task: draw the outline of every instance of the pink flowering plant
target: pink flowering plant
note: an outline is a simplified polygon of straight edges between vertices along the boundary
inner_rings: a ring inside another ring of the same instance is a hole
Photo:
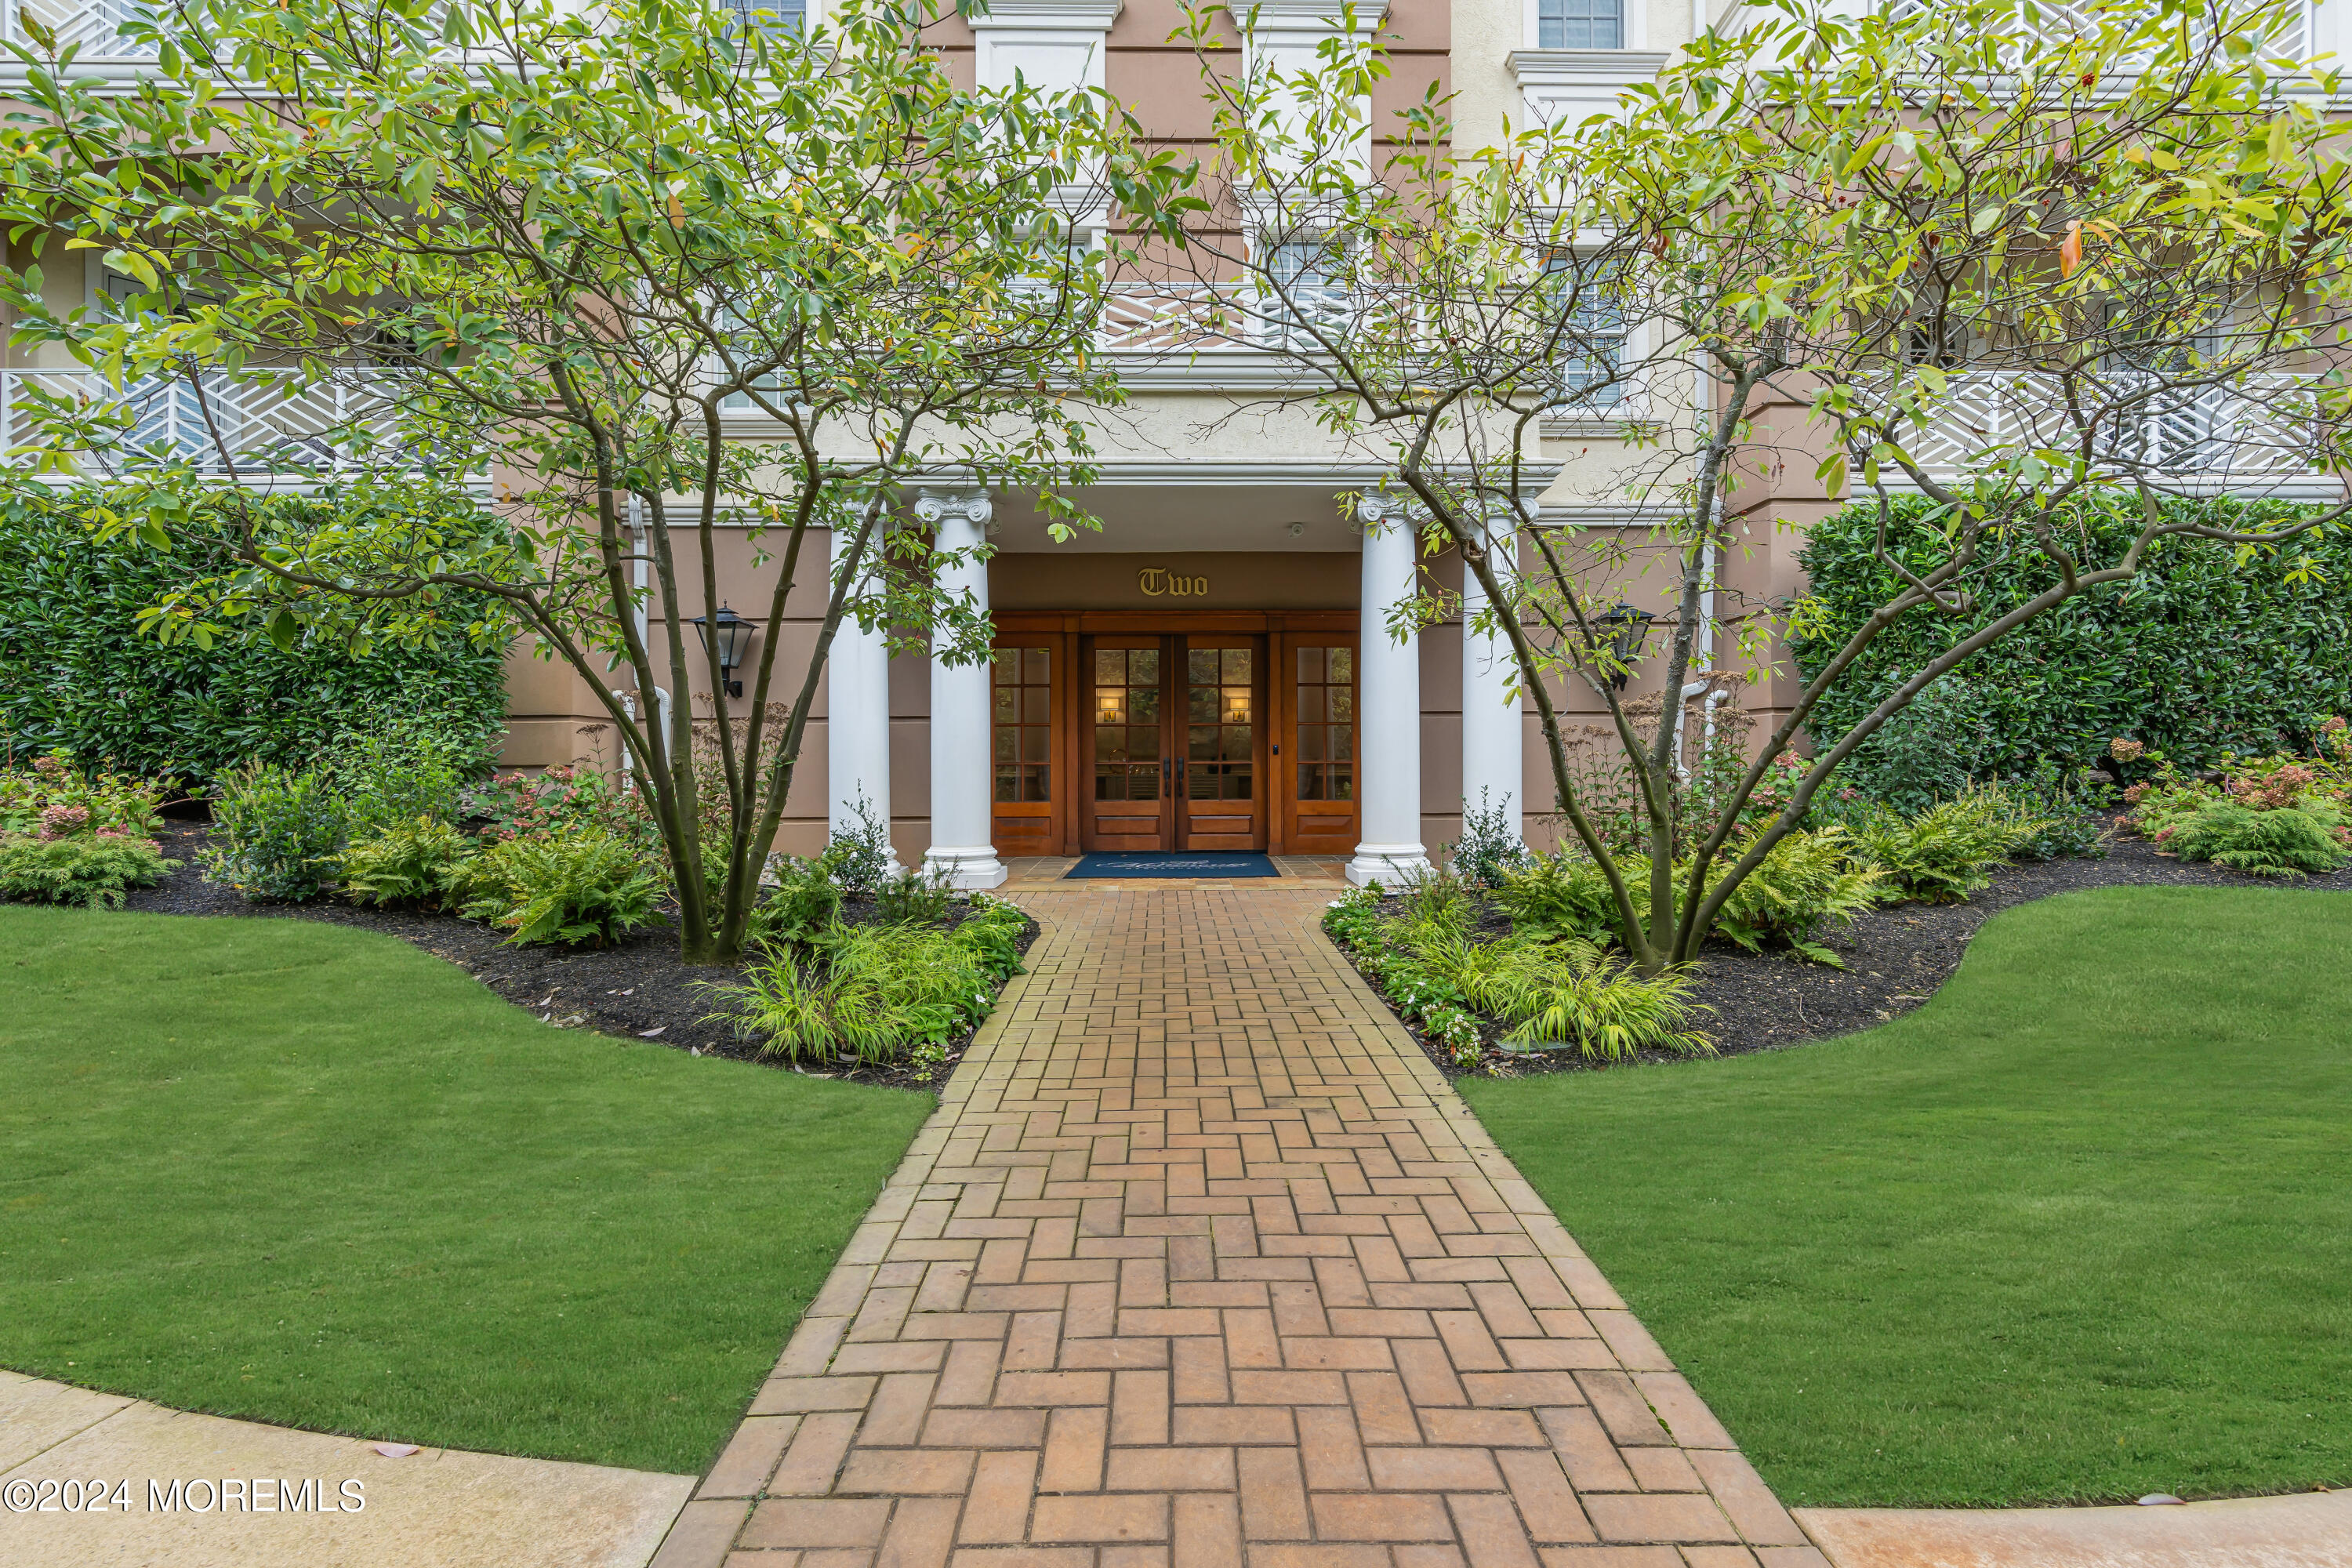
[[[2190,779],[2168,767],[2125,791],[2131,827],[2167,853],[2263,876],[2300,876],[2334,870],[2352,847],[2352,736],[2342,715],[2331,715],[2314,727],[2315,749],[2311,754],[2279,753],[2252,758],[2224,752],[2221,767],[2213,774]]]
[[[33,835],[48,838],[111,827],[144,839],[154,837],[165,792],[148,781],[107,772],[86,773],[63,752],[47,752],[0,768],[0,835]]]

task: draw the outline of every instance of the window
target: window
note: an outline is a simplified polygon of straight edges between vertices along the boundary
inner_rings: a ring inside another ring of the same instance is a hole
[[[1623,358],[1627,331],[1622,305],[1612,295],[1609,278],[1588,276],[1577,281],[1578,295],[1567,319],[1560,374],[1563,392],[1583,407],[1608,407],[1622,402],[1625,395]],[[1556,251],[1547,259],[1547,274],[1564,277],[1576,266],[1573,252]]]
[[[1253,650],[1248,647],[1188,647],[1186,654],[1187,792],[1192,801],[1246,801],[1253,798],[1254,721]]]
[[[1622,47],[1622,0],[1538,0],[1538,47],[1549,49],[1615,49]]]
[[[1045,647],[1000,647],[993,652],[992,673],[993,716],[994,800],[1000,803],[1039,803],[1052,800],[1051,650]]]
[[[803,28],[806,21],[806,0],[725,0],[726,6],[734,13],[738,28],[760,27],[772,34],[797,32]]]
[[[1295,697],[1297,796],[1298,801],[1352,801],[1354,774],[1353,650],[1346,647],[1299,647]]]
[[[1328,331],[1345,320],[1346,301],[1344,285],[1334,278],[1337,259],[1328,241],[1318,239],[1292,239],[1275,244],[1267,254],[1266,269],[1270,297],[1264,301],[1267,334],[1292,347],[1309,346],[1315,340],[1306,328],[1310,321]]]
[[[1097,649],[1093,690],[1095,737],[1095,800],[1135,802],[1159,800],[1161,766],[1160,653],[1156,647]]]

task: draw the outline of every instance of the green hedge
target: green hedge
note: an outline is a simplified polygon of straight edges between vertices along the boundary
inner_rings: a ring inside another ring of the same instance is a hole
[[[19,500],[0,501],[0,746],[17,757],[60,747],[83,763],[203,785],[225,769],[252,759],[288,764],[305,763],[341,732],[371,733],[412,719],[428,719],[446,735],[490,744],[503,723],[505,697],[502,652],[476,647],[457,629],[425,646],[379,645],[362,658],[314,640],[281,651],[255,624],[236,626],[205,651],[188,642],[167,647],[138,631],[137,614],[176,585],[226,569],[226,542],[184,531],[167,551],[122,538],[102,545],[73,517]]]
[[[2317,569],[2308,582],[2290,583],[2280,559],[2237,564],[2231,546],[2175,537],[2155,547],[2144,574],[2131,584],[2095,591],[2049,612],[1974,657],[1956,672],[1969,689],[1977,754],[1964,760],[1975,777],[2023,775],[2044,757],[2071,767],[2093,763],[2116,736],[2139,739],[2189,769],[2214,765],[2221,752],[2309,749],[2314,727],[2328,714],[2352,712],[2352,539],[2338,531],[2297,546]],[[1973,578],[1979,607],[1968,622],[1916,610],[1886,632],[1817,710],[1811,730],[1817,741],[1833,741],[1968,626],[1983,625],[2057,581],[2048,560],[2029,544],[2003,549]],[[1896,585],[1873,555],[1876,505],[1850,506],[1816,525],[1799,557],[1823,613],[1812,635],[1791,640],[1798,668],[1809,679]],[[2137,499],[2103,495],[2072,521],[2090,533],[2085,558],[2101,564],[2116,560],[2138,521]],[[1905,561],[1922,567],[1943,559],[1943,537],[1927,521],[1927,502],[1898,502],[1893,542]],[[2292,513],[2281,503],[2209,500],[2168,502],[2234,525]]]

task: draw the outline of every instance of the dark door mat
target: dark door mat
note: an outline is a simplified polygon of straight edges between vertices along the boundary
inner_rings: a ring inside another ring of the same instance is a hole
[[[1065,879],[1213,879],[1276,878],[1280,874],[1267,854],[1252,852],[1129,852],[1085,854],[1065,875]]]

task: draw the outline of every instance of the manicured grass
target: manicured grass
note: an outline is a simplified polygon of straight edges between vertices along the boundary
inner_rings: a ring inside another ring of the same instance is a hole
[[[2021,907],[1987,924],[1954,980],[1916,1015],[1845,1039],[1724,1061],[1463,1085],[1477,1112],[1791,1505],[1995,1505],[2269,1492],[2352,1482],[2352,898],[2290,891],[2112,888]]]
[[[931,1107],[929,1097],[824,1081],[539,1024],[447,964],[393,938],[302,921],[193,919],[0,907],[0,1366],[217,1414],[370,1436],[680,1472],[699,1471],[722,1444],[848,1235]]]

